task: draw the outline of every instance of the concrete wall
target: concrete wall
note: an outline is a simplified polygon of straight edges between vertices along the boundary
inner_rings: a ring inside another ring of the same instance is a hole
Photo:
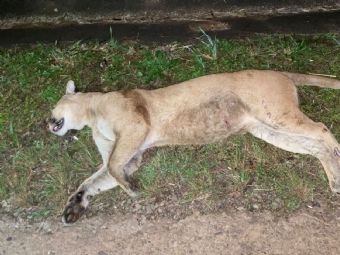
[[[14,16],[39,15],[52,15],[66,12],[71,13],[105,13],[115,11],[125,12],[156,11],[171,12],[176,10],[185,9],[189,10],[194,9],[199,9],[203,10],[212,9],[216,11],[229,11],[238,8],[244,8],[251,7],[268,9],[269,8],[278,8],[282,7],[297,6],[309,8],[312,6],[320,6],[340,4],[340,0],[0,0],[0,14],[2,17],[16,15]]]
[[[45,43],[58,43],[58,45],[68,45],[80,40],[84,42],[92,40],[103,42],[111,39],[109,31],[113,31],[112,36],[120,42],[126,40],[131,40],[148,43],[152,41],[162,44],[167,44],[174,41],[189,42],[199,36],[201,32],[201,28],[212,36],[229,39],[239,37],[250,37],[260,33],[279,33],[284,34],[301,33],[340,32],[340,0],[201,0],[0,0],[0,46],[9,47],[17,44],[22,45],[27,45],[38,42]]]

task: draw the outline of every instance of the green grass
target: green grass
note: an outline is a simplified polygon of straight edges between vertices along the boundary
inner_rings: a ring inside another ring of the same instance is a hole
[[[147,52],[147,50],[144,54],[144,58],[141,60],[135,63],[138,69],[137,76],[143,78],[143,79],[147,85],[148,84],[152,81],[158,78],[161,79],[164,77],[165,71],[169,70],[178,64],[178,60],[172,59],[164,52],[158,50],[154,52]]]
[[[67,197],[89,176],[102,161],[92,140],[90,129],[84,129],[76,134],[79,140],[73,139],[74,133],[59,137],[50,134],[44,129],[52,107],[64,93],[67,80],[72,79],[81,91],[107,91],[134,88],[158,88],[210,73],[228,72],[254,68],[291,71],[305,73],[319,73],[340,76],[340,50],[338,33],[312,36],[269,36],[256,39],[228,40],[212,39],[207,34],[197,40],[197,44],[189,47],[176,43],[166,46],[143,46],[132,43],[124,45],[119,44],[112,38],[108,44],[91,43],[87,44],[76,43],[70,47],[61,49],[54,46],[37,45],[30,49],[0,49],[0,200],[11,206],[6,208],[12,213],[27,208],[33,208],[27,216],[34,219],[60,214]],[[254,202],[261,203],[263,208],[275,210],[284,209],[293,210],[316,197],[329,201],[335,199],[330,192],[327,179],[319,162],[311,157],[284,152],[247,134],[241,137],[232,137],[227,141],[205,146],[176,146],[149,151],[140,170],[133,175],[144,198],[157,196],[170,186],[178,188],[178,202],[183,204],[204,198],[211,208],[216,201],[228,201],[237,194],[241,195],[237,200],[251,210]],[[307,87],[300,87],[299,92],[302,110],[314,120],[324,122],[340,141],[340,91]],[[118,189],[100,197],[95,202],[110,201],[119,202],[122,191]]]

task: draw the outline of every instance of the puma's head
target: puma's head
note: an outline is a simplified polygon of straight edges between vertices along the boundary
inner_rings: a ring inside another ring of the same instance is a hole
[[[81,103],[80,97],[82,93],[76,93],[75,90],[76,89],[73,81],[69,80],[66,86],[66,93],[59,101],[55,107],[52,112],[52,117],[48,120],[47,128],[53,133],[57,135],[61,136],[65,135],[68,130],[74,129],[79,130],[83,128],[86,124],[84,120],[85,112],[84,106]]]

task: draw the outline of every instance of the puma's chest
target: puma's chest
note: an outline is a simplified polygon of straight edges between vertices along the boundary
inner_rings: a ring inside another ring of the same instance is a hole
[[[114,129],[113,123],[104,119],[98,119],[97,122],[97,129],[102,136],[107,139],[111,141],[115,141],[116,137],[116,135]]]

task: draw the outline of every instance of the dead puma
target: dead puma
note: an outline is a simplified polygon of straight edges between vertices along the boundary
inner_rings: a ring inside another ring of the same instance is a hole
[[[330,186],[333,192],[340,192],[340,146],[325,125],[312,121],[299,110],[296,85],[308,85],[339,89],[340,81],[318,76],[269,71],[247,70],[239,72],[209,75],[164,88],[149,91],[136,89],[127,91],[104,93],[76,93],[74,83],[69,81],[64,95],[54,109],[48,127],[50,131],[58,135],[63,135],[70,129],[81,129],[86,125],[92,128],[93,137],[103,159],[103,165],[101,169],[85,181],[69,199],[64,211],[63,222],[70,223],[77,221],[88,205],[88,196],[93,196],[103,191],[119,186],[131,196],[135,195],[126,178],[137,170],[140,164],[143,152],[148,148],[156,146],[188,144],[205,144],[224,139],[233,134],[249,133],[287,151],[313,155],[321,161],[328,177]]]

